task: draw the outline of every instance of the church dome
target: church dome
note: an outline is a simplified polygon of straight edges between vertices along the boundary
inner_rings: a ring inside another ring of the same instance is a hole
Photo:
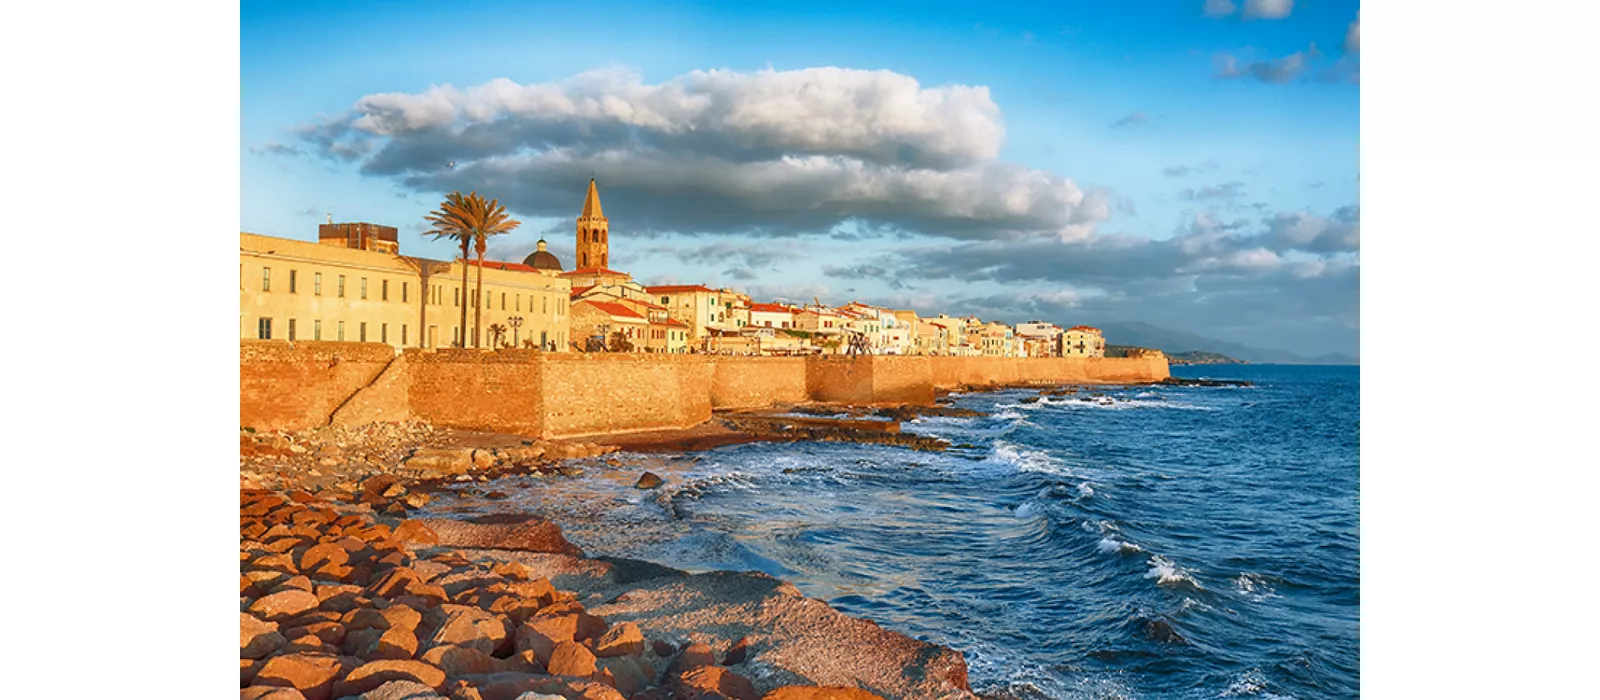
[[[536,269],[542,269],[558,271],[562,272],[563,268],[558,258],[546,249],[546,242],[542,239],[537,242],[537,250],[524,259],[523,264]]]

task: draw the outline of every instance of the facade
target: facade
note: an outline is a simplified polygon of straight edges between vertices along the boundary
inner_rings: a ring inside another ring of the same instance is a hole
[[[1016,336],[1026,345],[1028,357],[1059,357],[1062,353],[1062,340],[1064,331],[1057,325],[1036,320],[1016,325]]]
[[[1105,351],[1105,341],[1101,330],[1092,326],[1079,325],[1066,330],[1063,335],[1062,356],[1079,356],[1104,357]]]
[[[579,350],[590,351],[590,340],[599,340],[605,348],[609,349],[612,338],[618,332],[633,345],[633,352],[646,352],[650,322],[646,317],[616,302],[594,301],[581,301],[573,305],[571,327],[574,342]]]
[[[464,297],[461,283],[462,261],[447,262],[398,255],[398,245],[384,238],[394,228],[363,224],[327,224],[319,229],[319,243],[245,233],[240,234],[240,337],[256,339],[313,340],[386,343],[397,348],[433,348],[453,346],[470,333],[473,320],[469,309],[467,329],[460,326],[460,312]],[[489,263],[484,268],[482,296],[474,295],[476,279],[470,277],[466,297],[476,297],[483,310],[480,323],[485,331],[493,324],[509,324],[510,317],[521,317],[522,325],[513,335],[518,340],[542,336],[559,350],[564,349],[568,326],[566,306],[570,286],[552,273],[510,263]]]
[[[796,309],[778,304],[752,303],[749,308],[749,327],[780,329],[794,328]]]
[[[713,334],[738,332],[738,314],[734,313],[733,306],[741,295],[725,290],[712,289],[701,285],[659,285],[645,288],[652,301],[667,307],[669,316],[690,326],[690,339],[695,347],[700,350],[706,350],[706,340]]]

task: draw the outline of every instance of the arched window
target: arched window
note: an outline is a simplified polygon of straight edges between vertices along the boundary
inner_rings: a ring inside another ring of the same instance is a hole
[[[582,256],[583,259],[581,265],[583,267],[588,267],[588,257],[587,253],[583,253]]]

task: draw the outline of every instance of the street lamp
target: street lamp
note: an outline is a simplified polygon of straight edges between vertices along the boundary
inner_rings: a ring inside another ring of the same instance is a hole
[[[518,330],[522,324],[524,319],[520,316],[513,316],[508,319],[508,323],[512,326],[514,333],[513,347],[520,347],[519,330]]]

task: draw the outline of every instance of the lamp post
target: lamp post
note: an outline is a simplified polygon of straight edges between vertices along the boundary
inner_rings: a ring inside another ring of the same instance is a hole
[[[507,319],[514,332],[514,336],[513,347],[520,347],[519,329],[522,324],[524,319],[520,316],[513,316]]]

